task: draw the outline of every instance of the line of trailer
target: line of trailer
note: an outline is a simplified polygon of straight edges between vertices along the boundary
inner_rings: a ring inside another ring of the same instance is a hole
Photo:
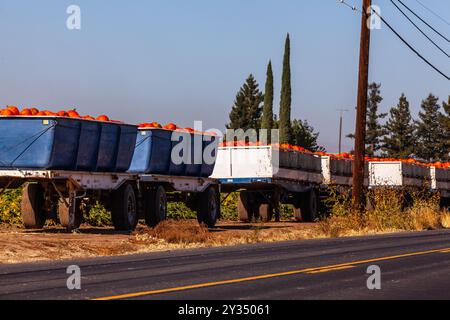
[[[353,161],[349,159],[344,159],[301,152],[280,150],[276,147],[225,147],[219,149],[216,167],[212,177],[219,180],[223,192],[240,192],[238,209],[241,220],[246,221],[258,217],[264,220],[271,220],[274,214],[279,214],[280,203],[293,205],[296,218],[306,221],[313,221],[317,219],[321,208],[325,209],[322,199],[327,198],[330,186],[338,192],[351,194],[353,169]],[[364,185],[367,189],[384,188],[401,188],[407,190],[420,190],[426,189],[433,192],[439,192],[443,199],[450,198],[450,169],[440,168],[399,161],[387,162],[366,162]]]
[[[69,230],[77,229],[81,225],[83,208],[99,203],[111,212],[113,224],[117,230],[133,230],[139,219],[144,219],[148,225],[154,226],[167,218],[167,202],[179,200],[197,212],[198,221],[212,227],[220,217],[220,193],[240,192],[238,210],[241,220],[247,221],[257,217],[268,221],[280,215],[280,204],[294,205],[296,218],[306,221],[313,221],[317,219],[330,185],[340,192],[350,194],[352,187],[353,160],[320,155],[299,150],[287,150],[273,146],[218,147],[218,138],[208,134],[183,130],[167,130],[159,128],[142,128],[121,123],[59,117],[0,117],[0,188],[4,190],[24,185],[21,205],[24,224],[28,228],[42,228],[47,218],[57,219]],[[370,188],[427,188],[431,191],[439,192],[442,198],[450,198],[450,170],[401,161],[385,162],[366,162],[365,187]],[[205,155],[211,155],[214,161],[205,161]]]
[[[214,168],[214,163],[204,161],[203,153],[209,151],[215,155],[218,142],[216,137],[208,134],[186,130],[168,130],[161,128],[149,128],[113,122],[51,116],[9,116],[0,118],[0,187],[4,190],[24,185],[21,205],[24,224],[28,228],[42,228],[48,218],[56,219],[69,230],[77,229],[81,224],[83,207],[99,203],[111,212],[114,227],[118,230],[133,230],[140,219],[144,219],[148,225],[154,226],[167,218],[167,201],[182,201],[197,211],[198,221],[213,227],[220,215],[220,189],[217,181],[209,178]],[[195,149],[200,151],[202,158],[198,161]],[[173,154],[177,155],[184,161],[176,162]]]

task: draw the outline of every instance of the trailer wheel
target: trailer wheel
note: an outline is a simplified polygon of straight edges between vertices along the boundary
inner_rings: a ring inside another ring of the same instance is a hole
[[[220,202],[219,195],[215,187],[210,187],[204,192],[199,195],[199,202],[198,207],[197,216],[199,223],[203,223],[207,225],[207,226],[211,228],[215,226],[217,221],[220,216]]]
[[[58,203],[58,214],[60,223],[64,227],[70,232],[79,228],[81,224],[82,220],[82,211],[79,202],[74,196],[64,199],[60,199]]]
[[[317,194],[315,190],[310,191],[303,194],[302,195],[300,203],[300,207],[303,221],[308,222],[315,222],[318,216],[318,198]]]
[[[252,194],[248,192],[242,191],[239,196],[238,203],[238,215],[241,222],[245,222],[247,223],[252,221],[254,216],[253,211],[253,196]]]
[[[138,218],[137,201],[135,190],[131,184],[127,183],[121,187],[117,190],[113,192],[112,197],[112,202],[111,211],[113,224],[116,230],[121,231],[131,231],[135,229],[138,222]]]
[[[273,210],[274,212],[272,205],[268,204],[260,204],[259,209],[259,215],[260,219],[264,222],[268,222],[272,221],[273,217]]]
[[[21,207],[22,217],[25,228],[30,229],[42,229],[45,223],[46,219],[45,210],[43,209],[45,200],[44,197],[44,191],[41,185],[36,183],[28,183],[24,186],[22,194]]]
[[[298,222],[302,221],[302,209],[300,207],[294,206],[294,219]]]
[[[148,190],[144,197],[144,211],[146,224],[151,227],[156,227],[158,224],[167,219],[167,197],[165,189],[163,186],[158,186],[156,189]]]

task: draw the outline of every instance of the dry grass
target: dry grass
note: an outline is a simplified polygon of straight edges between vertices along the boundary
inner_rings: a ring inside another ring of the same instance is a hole
[[[440,223],[442,227],[446,229],[450,229],[450,213],[449,211],[445,211],[441,213],[440,219]]]
[[[332,194],[330,201],[332,204],[331,210],[332,214],[329,218],[325,219],[319,223],[322,234],[328,237],[336,237],[404,231],[412,231],[435,230],[443,228],[450,228],[450,212],[441,210],[439,204],[439,195],[425,191],[421,192],[408,192],[405,190],[389,189],[371,190],[367,196],[369,205],[367,210],[361,213],[353,210],[351,206],[351,202],[349,198],[344,199],[340,196],[336,197]]]
[[[170,221],[165,221],[157,226],[156,228],[152,229],[144,227],[139,230],[137,235],[147,234],[147,236],[162,240],[168,243],[173,244],[180,244],[205,243],[211,240],[211,234],[206,226],[200,225],[195,221],[190,220],[174,221],[168,220]]]
[[[331,216],[315,224],[296,223],[287,221],[280,223],[247,224],[232,222],[221,222],[218,228],[209,230],[204,226],[199,226],[196,220],[167,221],[153,229],[141,225],[133,234],[117,234],[111,228],[83,229],[77,234],[68,234],[58,227],[47,228],[45,232],[31,232],[14,228],[0,229],[0,263],[13,263],[37,261],[83,258],[101,256],[110,256],[173,250],[274,242],[330,237],[341,237],[404,231],[416,231],[446,228],[450,228],[450,211],[442,211],[439,206],[439,196],[425,192],[413,194],[398,190],[373,190],[368,196],[373,205],[371,209],[361,213],[352,210],[350,196],[337,192],[331,195],[329,201]]]

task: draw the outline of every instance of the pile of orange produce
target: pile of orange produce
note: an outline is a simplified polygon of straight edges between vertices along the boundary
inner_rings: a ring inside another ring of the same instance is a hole
[[[207,134],[212,135],[216,135],[215,133],[211,132],[203,132],[197,131],[191,128],[183,128],[176,125],[172,123],[170,123],[164,126],[157,122],[149,122],[147,123],[142,123],[137,126],[141,129],[163,129],[171,131],[181,131],[185,132],[198,134],[202,134],[206,135]]]
[[[24,117],[38,116],[40,117],[44,116],[51,117],[64,117],[81,119],[88,120],[92,120],[108,122],[118,122],[120,121],[111,120],[107,115],[101,115],[95,118],[89,115],[81,116],[75,109],[67,110],[63,110],[56,112],[51,111],[47,110],[40,110],[36,108],[24,108],[20,110],[15,106],[8,106],[5,108],[0,110],[0,116],[11,117],[11,116]]]
[[[347,160],[354,161],[354,157],[351,153],[332,154],[324,152],[312,152],[302,147],[288,144],[273,144],[269,145],[261,142],[232,141],[221,142],[220,147],[251,147],[266,146],[270,146],[284,150],[297,151],[297,152],[312,153],[319,156],[328,156],[334,159]],[[392,158],[370,157],[365,157],[365,162],[399,162],[431,167],[450,169],[450,162],[442,162],[428,163],[411,158],[407,159]]]

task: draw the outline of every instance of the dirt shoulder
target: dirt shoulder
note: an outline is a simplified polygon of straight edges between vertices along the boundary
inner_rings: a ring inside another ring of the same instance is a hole
[[[316,224],[289,222],[258,224],[247,224],[231,222],[221,222],[216,229],[209,230],[199,226],[196,221],[171,221],[163,224],[155,229],[139,226],[136,231],[130,234],[116,232],[110,228],[101,228],[83,227],[76,233],[66,233],[62,228],[52,227],[36,231],[5,227],[0,228],[0,264],[6,264],[32,262],[50,260],[58,260],[134,254],[192,248],[198,248],[267,242],[308,239],[317,237],[318,232]]]

